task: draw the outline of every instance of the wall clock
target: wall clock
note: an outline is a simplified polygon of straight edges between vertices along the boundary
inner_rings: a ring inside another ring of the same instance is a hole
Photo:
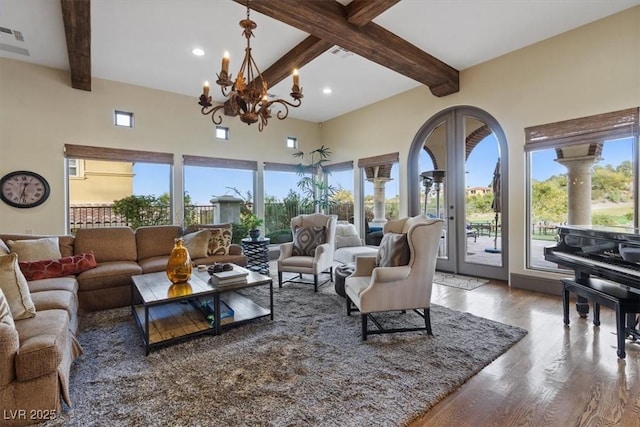
[[[14,171],[3,176],[0,180],[0,197],[5,203],[18,208],[29,208],[37,206],[45,202],[49,196],[50,192],[50,188],[46,179],[40,175],[36,173],[28,171]]]

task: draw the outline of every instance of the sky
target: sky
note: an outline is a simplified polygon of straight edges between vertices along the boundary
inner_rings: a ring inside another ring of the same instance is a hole
[[[185,166],[185,189],[191,197],[194,204],[208,204],[212,196],[236,195],[229,187],[239,189],[244,196],[247,190],[253,190],[253,171],[248,171]],[[493,172],[498,155],[498,144],[494,136],[491,135],[477,144],[467,160],[466,169],[466,187],[489,186],[492,180]],[[134,166],[134,195],[153,194],[157,196],[169,191],[169,183],[170,169],[169,165],[137,163]],[[555,161],[555,150],[549,149],[532,153],[532,177],[537,180],[544,180],[553,175],[566,173],[566,168]],[[294,173],[275,172],[265,171],[265,185],[267,195],[276,197],[281,200],[287,195],[290,189],[297,190],[297,183],[301,177]],[[604,145],[601,165],[610,164],[616,167],[623,161],[632,159],[632,137],[608,142]],[[336,173],[330,179],[332,185],[353,191],[353,177],[348,173]],[[394,180],[386,186],[386,197],[391,198],[398,194],[398,165],[395,164],[391,173]],[[433,166],[430,159],[425,154],[420,157],[420,171],[432,170]],[[373,194],[372,184],[365,182],[365,195]]]

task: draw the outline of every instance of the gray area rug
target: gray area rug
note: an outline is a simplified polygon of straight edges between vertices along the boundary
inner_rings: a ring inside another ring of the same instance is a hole
[[[225,426],[322,426],[405,425],[441,400],[526,335],[526,330],[437,306],[432,307],[433,338],[421,332],[374,336],[364,343],[360,339],[360,316],[346,316],[345,302],[328,283],[315,294],[311,285],[289,284],[279,290],[275,284],[275,321],[264,319],[230,330],[219,336],[204,336],[159,349],[146,356],[128,307],[82,316],[79,338],[85,352],[73,365],[71,375],[71,395],[74,407],[66,410],[50,425],[97,426]],[[401,321],[422,324],[418,315],[398,313],[378,316],[385,323],[392,325]],[[268,304],[268,287],[262,287],[244,293],[262,304]]]
[[[468,290],[472,290],[477,288],[489,282],[490,281],[486,279],[468,276],[458,275],[451,273],[442,272],[436,271],[434,275],[434,283],[461,289]]]

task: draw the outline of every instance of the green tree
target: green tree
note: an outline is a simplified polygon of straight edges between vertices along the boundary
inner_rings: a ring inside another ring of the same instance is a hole
[[[543,182],[533,180],[532,186],[532,208],[534,221],[547,221],[560,222],[566,220],[568,202],[566,190],[560,186],[558,180],[553,177]]]
[[[113,210],[116,214],[123,216],[126,220],[129,226],[135,229],[141,226],[150,225],[163,225],[170,224],[170,204],[153,195],[131,195],[114,201]]]

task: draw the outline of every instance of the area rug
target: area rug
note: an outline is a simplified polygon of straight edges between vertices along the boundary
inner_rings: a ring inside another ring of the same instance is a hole
[[[526,330],[434,305],[431,318],[435,338],[420,332],[374,336],[364,343],[360,339],[360,316],[346,316],[345,300],[337,294],[329,283],[314,293],[312,285],[286,284],[281,290],[275,285],[275,320],[263,319],[231,329],[218,336],[204,336],[159,349],[146,356],[128,307],[85,315],[81,319],[79,338],[85,353],[72,365],[71,384],[72,409],[66,408],[55,421],[46,425],[101,426],[227,425],[232,426],[318,426],[405,425],[425,412],[521,339]],[[397,313],[378,317],[386,324],[422,324],[415,313]],[[268,305],[267,286],[243,292],[257,302]]]
[[[472,290],[477,288],[489,282],[489,280],[487,279],[480,278],[436,271],[434,275],[434,283],[466,290]]]

